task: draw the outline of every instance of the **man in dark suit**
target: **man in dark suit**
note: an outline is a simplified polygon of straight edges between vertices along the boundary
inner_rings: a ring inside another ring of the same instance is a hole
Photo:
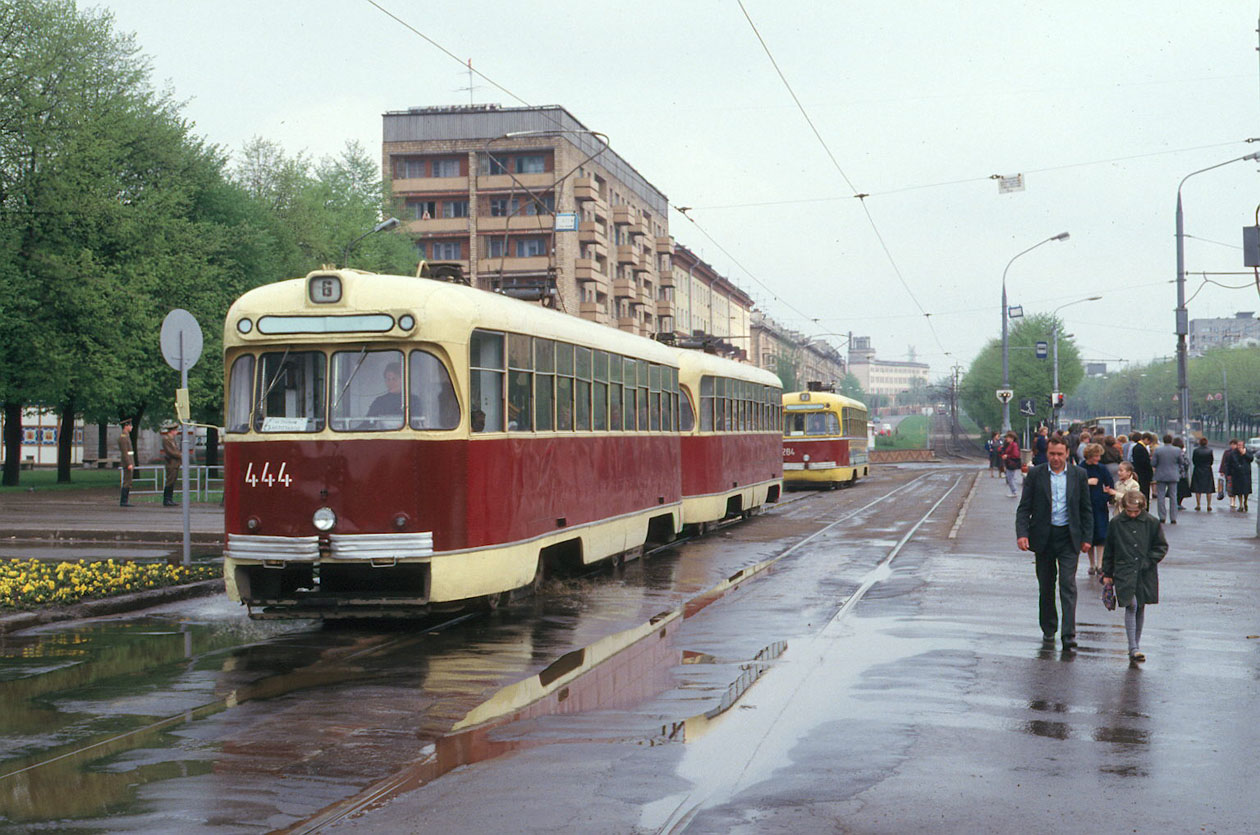
[[[1033,468],[1026,477],[1016,515],[1017,545],[1021,551],[1033,550],[1039,587],[1039,618],[1044,641],[1053,643],[1056,631],[1060,632],[1064,650],[1071,650],[1077,646],[1075,635],[1075,612],[1077,593],[1075,577],[1080,553],[1088,551],[1093,533],[1093,519],[1087,475],[1084,469],[1068,463],[1068,448],[1061,439],[1050,439],[1047,450],[1048,462]],[[1061,630],[1054,597],[1056,576],[1062,608]]]
[[[1150,488],[1153,478],[1153,469],[1149,447],[1154,438],[1151,434],[1138,432],[1134,437],[1136,441],[1131,450],[1131,461],[1134,471],[1134,476],[1138,480],[1141,492],[1150,499]]]

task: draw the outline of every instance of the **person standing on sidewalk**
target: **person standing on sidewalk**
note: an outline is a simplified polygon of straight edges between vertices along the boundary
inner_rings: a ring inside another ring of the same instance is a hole
[[[1196,503],[1195,510],[1200,512],[1204,495],[1207,500],[1207,511],[1211,511],[1211,505],[1212,495],[1216,488],[1213,482],[1212,467],[1214,460],[1214,454],[1208,446],[1208,439],[1201,436],[1198,441],[1198,445],[1192,453],[1192,460],[1193,466],[1191,478],[1191,487]]]
[[[1153,471],[1156,492],[1158,516],[1161,523],[1167,521],[1176,525],[1178,484],[1181,477],[1181,464],[1182,454],[1181,449],[1173,445],[1171,434],[1165,434],[1161,445],[1156,448],[1151,455],[1151,463]]]
[[[1232,439],[1231,444],[1232,452],[1229,456],[1229,466],[1228,481],[1232,504],[1236,502],[1236,510],[1246,513],[1249,509],[1248,504],[1250,495],[1252,491],[1252,481],[1251,468],[1254,458],[1253,454],[1246,450],[1244,442],[1238,439]]]
[[[121,476],[120,507],[130,507],[129,496],[132,486],[135,462],[135,457],[131,437],[132,422],[130,418],[122,418],[120,422],[120,433],[117,441],[120,457]]]
[[[1148,434],[1140,432],[1135,434],[1135,441],[1130,453],[1130,459],[1133,466],[1135,476],[1141,486],[1142,492],[1149,497],[1151,484],[1153,477],[1153,469],[1149,449]]]
[[[1016,487],[1016,474],[1022,470],[1022,459],[1017,434],[1010,430],[1005,437],[1005,441],[1002,451],[1002,460],[1004,467],[1006,484],[1010,492],[1010,497],[1015,498],[1018,494]]]
[[[1022,495],[1016,511],[1017,546],[1022,551],[1033,550],[1039,589],[1039,620],[1044,641],[1052,643],[1058,630],[1065,650],[1076,649],[1075,611],[1077,598],[1076,575],[1080,554],[1089,551],[1094,524],[1089,485],[1084,470],[1068,463],[1068,448],[1061,440],[1051,439],[1047,452],[1048,463],[1032,469],[1024,481]],[[1055,600],[1056,578],[1062,611],[1061,627]]]
[[[163,507],[176,507],[173,497],[175,483],[179,476],[181,464],[181,452],[177,435],[179,425],[172,421],[167,421],[161,425],[162,443],[161,457],[165,468],[165,484],[163,494]]]
[[[1158,579],[1157,566],[1167,553],[1168,545],[1160,523],[1146,511],[1146,500],[1140,491],[1129,490],[1121,499],[1122,512],[1111,521],[1103,555],[1103,584],[1114,585],[1117,606],[1124,607],[1129,656],[1132,662],[1143,662],[1146,656],[1140,651],[1140,641],[1144,620],[1144,606],[1158,603]]]

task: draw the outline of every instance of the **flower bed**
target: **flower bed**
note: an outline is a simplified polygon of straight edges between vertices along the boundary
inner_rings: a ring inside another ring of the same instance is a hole
[[[221,569],[211,565],[198,565],[187,568],[161,563],[105,560],[53,561],[11,559],[0,563],[0,609],[21,609],[44,605],[62,605],[76,603],[85,599],[110,597],[148,589],[176,585],[220,576]]]

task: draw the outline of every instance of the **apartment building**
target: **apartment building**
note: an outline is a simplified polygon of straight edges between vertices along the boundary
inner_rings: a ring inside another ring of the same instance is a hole
[[[890,405],[895,405],[899,394],[928,383],[930,365],[911,361],[877,360],[869,337],[853,337],[850,344],[849,361],[849,371],[854,374],[865,392],[887,396]]]
[[[676,328],[671,289],[673,244],[668,232],[667,197],[564,108],[557,106],[505,108],[493,105],[420,107],[383,114],[383,165],[405,227],[414,240],[419,261],[458,263],[472,286],[534,301],[645,337]]]
[[[673,315],[672,330],[681,335],[704,334],[714,336],[732,343],[742,356],[749,353],[750,322],[753,304],[752,298],[686,246],[674,244],[672,256],[672,269],[668,278],[662,274],[665,292],[669,295]]]
[[[1240,311],[1232,318],[1210,318],[1190,319],[1189,324],[1187,349],[1190,354],[1198,356],[1213,348],[1239,345],[1249,340],[1260,341],[1260,319],[1256,318],[1254,311]]]
[[[751,356],[758,366],[779,375],[783,381],[786,390],[803,390],[809,382],[819,382],[839,388],[846,373],[845,359],[838,348],[821,338],[807,337],[783,326],[760,311],[754,311],[750,322],[751,342]]]

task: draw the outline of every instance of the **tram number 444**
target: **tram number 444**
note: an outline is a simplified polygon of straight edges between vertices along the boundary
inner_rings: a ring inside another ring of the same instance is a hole
[[[255,464],[251,461],[244,476],[244,482],[252,487],[258,487],[260,484],[267,487],[272,487],[278,484],[286,488],[291,485],[292,478],[287,472],[287,462],[282,462],[274,472],[270,462],[264,462],[261,472],[255,472]]]

